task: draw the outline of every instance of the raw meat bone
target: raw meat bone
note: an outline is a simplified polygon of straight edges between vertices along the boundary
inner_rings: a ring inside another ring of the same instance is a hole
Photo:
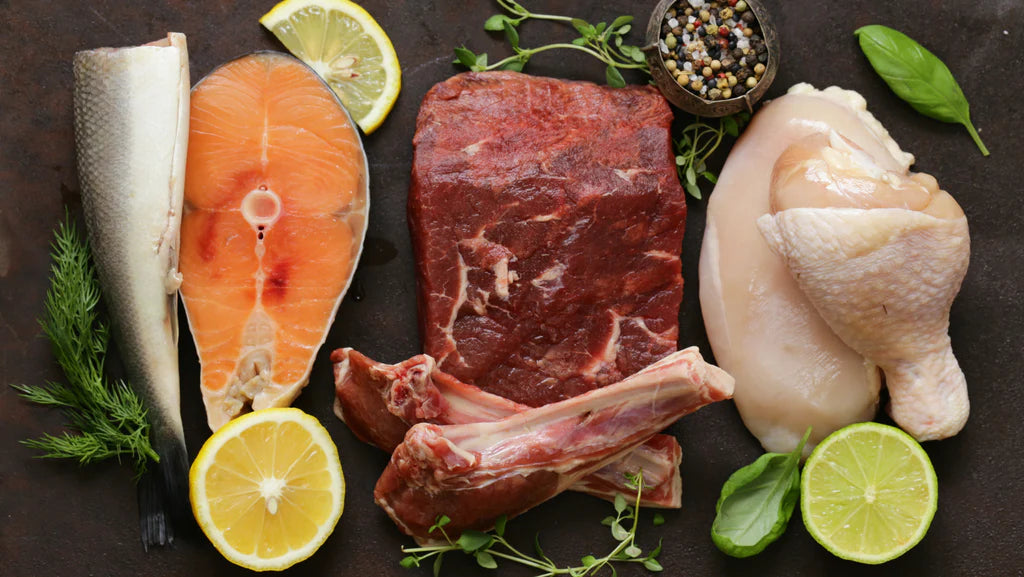
[[[792,146],[779,158],[772,181],[772,214],[762,216],[757,223],[769,246],[784,259],[799,286],[828,324],[845,343],[883,370],[891,397],[890,414],[899,425],[920,441],[947,438],[961,431],[969,412],[966,382],[951,349],[948,333],[950,307],[966,272],[970,253],[967,221],[958,204],[929,176],[884,170],[856,146],[834,133],[816,136]]]
[[[331,358],[335,368],[336,395],[335,412],[358,438],[390,453],[401,443],[411,425],[422,422],[442,425],[497,421],[530,408],[464,383],[437,369],[434,359],[428,355],[418,355],[395,365],[379,363],[349,348],[333,351]],[[618,493],[631,494],[625,475],[643,469],[646,488],[640,504],[647,507],[677,508],[681,507],[680,447],[674,436],[658,433],[623,458],[579,480],[569,489],[611,500]]]
[[[375,500],[404,532],[423,542],[438,537],[429,535],[429,529],[441,514],[451,518],[445,532],[453,537],[468,529],[487,530],[502,515],[513,517],[560,493],[585,476],[618,459],[673,422],[707,404],[732,397],[734,381],[726,372],[705,362],[695,347],[668,355],[648,370],[620,382],[567,400],[522,412],[496,422],[441,426],[422,423],[413,426],[395,452],[375,488]]]

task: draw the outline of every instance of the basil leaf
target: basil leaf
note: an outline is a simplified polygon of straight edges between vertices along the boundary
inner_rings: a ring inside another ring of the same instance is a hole
[[[989,152],[981,140],[970,120],[969,103],[949,69],[942,61],[914,40],[896,30],[880,25],[868,25],[854,31],[862,50],[875,70],[896,94],[921,114],[944,122],[962,124],[968,131],[983,155],[988,156]]]
[[[721,551],[733,557],[749,557],[760,552],[784,532],[799,497],[799,464],[803,448],[810,434],[810,427],[794,451],[790,453],[765,453],[752,464],[738,470],[732,474],[723,486],[720,498],[716,505],[716,517],[711,530],[712,540]]]

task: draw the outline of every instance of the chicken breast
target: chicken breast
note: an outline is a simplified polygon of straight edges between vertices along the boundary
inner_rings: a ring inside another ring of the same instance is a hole
[[[921,441],[950,437],[963,429],[969,410],[966,382],[951,349],[948,333],[950,307],[967,270],[970,248],[967,221],[960,206],[930,175],[885,170],[860,148],[837,133],[813,136],[790,147],[776,164],[771,193],[772,214],[760,216],[757,224],[772,250],[782,256],[795,281],[826,322],[846,344],[883,369],[891,399],[890,414],[901,427]]]
[[[758,230],[757,219],[770,211],[771,175],[776,162],[787,148],[810,135],[835,132],[852,141],[882,169],[905,173],[913,162],[913,156],[902,151],[879,122],[866,109],[866,101],[857,93],[833,87],[821,91],[803,83],[790,89],[788,94],[767,104],[754,118],[731,152],[708,203],[707,220],[699,268],[700,298],[705,324],[717,363],[737,379],[734,399],[746,426],[769,451],[792,451],[808,425],[815,429],[805,451],[830,433],[848,424],[871,419],[876,412],[880,378],[877,368],[837,337],[804,295],[781,258],[774,254]]]

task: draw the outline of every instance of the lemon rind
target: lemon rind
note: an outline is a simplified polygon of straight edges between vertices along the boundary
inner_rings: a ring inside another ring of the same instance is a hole
[[[819,443],[805,464],[801,479],[801,514],[805,527],[814,539],[832,554],[840,558],[865,564],[880,564],[900,557],[919,543],[925,536],[933,520],[937,508],[938,488],[937,477],[927,453],[913,437],[898,428],[874,422],[866,422],[848,426],[834,432]],[[817,527],[810,519],[813,510],[810,487],[811,471],[817,466],[826,462],[823,458],[817,460],[815,455],[823,455],[833,445],[848,438],[863,429],[898,439],[910,450],[913,457],[922,463],[928,490],[928,510],[914,534],[902,545],[880,554],[874,555],[841,549],[828,537],[822,534]]]

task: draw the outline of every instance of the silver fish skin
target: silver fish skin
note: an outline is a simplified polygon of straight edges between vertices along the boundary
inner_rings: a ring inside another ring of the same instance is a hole
[[[173,541],[172,522],[188,514],[187,455],[180,411],[177,339],[178,253],[188,135],[190,80],[185,35],[171,32],[166,38],[141,46],[80,51],[74,57],[74,111],[76,147],[84,213],[93,257],[127,380],[146,402],[151,429],[151,442],[161,459],[139,483],[140,520],[144,547]]]

